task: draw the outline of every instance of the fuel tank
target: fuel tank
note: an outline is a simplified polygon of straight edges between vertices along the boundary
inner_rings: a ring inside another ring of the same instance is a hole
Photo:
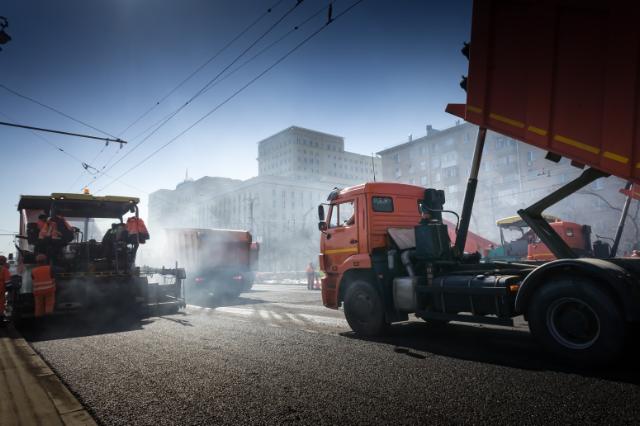
[[[509,286],[519,284],[521,277],[513,275],[448,275],[434,278],[432,285],[418,288],[419,293],[425,293],[425,302],[432,311],[455,314],[462,312],[467,312],[477,315],[486,315],[493,314],[499,316],[510,316],[513,310],[513,305],[516,293],[509,292]]]

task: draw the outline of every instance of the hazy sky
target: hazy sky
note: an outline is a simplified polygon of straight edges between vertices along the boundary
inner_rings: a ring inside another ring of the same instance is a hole
[[[324,11],[229,78],[221,80],[141,144],[140,133],[181,106],[296,4],[296,0],[123,0],[93,1],[7,0],[0,7],[0,15],[9,18],[8,32],[13,39],[0,53],[0,84],[130,142],[123,150],[94,141],[32,132],[0,126],[4,188],[0,193],[0,232],[17,230],[16,205],[19,195],[79,191],[88,183],[95,194],[139,195],[145,203],[148,193],[160,188],[174,188],[188,169],[190,177],[221,176],[244,179],[257,175],[257,142],[289,126],[295,125],[344,136],[347,150],[367,154],[424,134],[427,123],[439,128],[451,126],[456,120],[443,111],[447,102],[464,102],[464,93],[459,87],[460,76],[466,73],[466,61],[460,53],[461,42],[469,39],[471,0],[428,1],[424,0],[364,0],[330,25],[260,79],[141,166],[114,183],[114,179],[177,135],[277,60],[327,20]],[[98,132],[0,89],[0,120],[104,136]],[[325,0],[305,0],[229,70],[239,65],[329,3]],[[275,4],[272,12],[128,131],[124,129]],[[122,158],[106,175],[83,174],[82,162],[99,169]],[[356,0],[334,0],[334,17],[350,6]],[[0,239],[1,251],[9,243]],[[54,146],[62,147],[68,154],[61,153]]]

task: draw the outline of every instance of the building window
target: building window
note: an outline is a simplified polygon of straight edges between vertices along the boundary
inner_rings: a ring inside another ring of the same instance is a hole
[[[448,178],[456,177],[457,175],[457,167],[453,166],[455,167],[448,167],[443,169],[444,176]]]
[[[528,163],[532,163],[533,162],[535,158],[535,154],[534,151],[528,151],[527,154],[527,159]]]
[[[604,183],[603,179],[596,179],[591,185],[592,189],[595,190],[600,190],[604,188]]]

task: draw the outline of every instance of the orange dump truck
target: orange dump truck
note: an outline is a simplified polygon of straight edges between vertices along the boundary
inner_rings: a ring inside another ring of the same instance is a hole
[[[251,232],[242,230],[180,228],[166,229],[168,240],[168,246],[172,255],[187,271],[186,289],[188,295],[237,296],[244,291],[248,291],[253,285],[257,263],[258,249],[257,243],[253,242]]]
[[[640,259],[615,258],[616,241],[606,259],[586,257],[571,248],[554,230],[542,214],[549,207],[600,178],[612,175],[640,184],[640,135],[638,121],[640,62],[636,53],[640,47],[640,3],[634,1],[474,0],[471,43],[462,50],[469,59],[469,75],[460,84],[467,92],[467,103],[448,105],[446,111],[480,126],[458,228],[453,245],[441,216],[445,211],[445,195],[442,190],[390,183],[372,183],[330,192],[326,205],[319,206],[320,264],[326,275],[322,282],[323,304],[333,309],[343,306],[347,322],[356,333],[368,336],[379,334],[392,322],[403,321],[412,313],[428,322],[443,323],[451,321],[512,325],[514,316],[523,315],[534,337],[549,351],[578,363],[595,364],[609,362],[621,354],[627,341],[627,331],[640,324]],[[478,254],[465,252],[486,133],[491,129],[548,151],[551,162],[566,157],[577,167],[586,168],[581,175],[518,213],[557,259],[549,262],[481,262]],[[628,206],[626,202],[616,237],[618,241]]]

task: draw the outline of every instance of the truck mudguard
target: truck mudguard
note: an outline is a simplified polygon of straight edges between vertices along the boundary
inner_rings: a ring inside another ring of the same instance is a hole
[[[612,262],[606,260],[590,258],[580,258],[578,259],[560,259],[542,265],[529,274],[522,283],[516,298],[515,309],[517,313],[526,313],[529,303],[537,289],[553,278],[564,274],[577,275],[583,276],[608,289],[614,294],[616,301],[620,304],[626,319],[630,321],[640,321],[640,313],[635,309],[640,301],[640,289],[635,281],[638,277],[632,277],[628,271]]]

